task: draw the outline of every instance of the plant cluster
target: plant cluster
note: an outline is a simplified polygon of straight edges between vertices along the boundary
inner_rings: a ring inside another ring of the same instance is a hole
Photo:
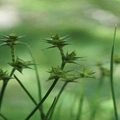
[[[51,38],[47,38],[43,39],[44,41],[50,45],[47,49],[51,49],[56,48],[59,50],[61,57],[61,64],[55,67],[53,66],[47,71],[50,75],[47,81],[52,80],[54,81],[47,91],[45,95],[42,95],[41,84],[39,77],[38,70],[31,50],[29,45],[25,43],[19,41],[19,39],[23,38],[25,36],[19,36],[15,33],[11,33],[10,35],[1,35],[5,38],[1,39],[1,43],[0,46],[7,46],[10,48],[11,56],[11,62],[9,61],[8,65],[12,66],[11,67],[11,72],[7,71],[8,70],[4,71],[1,67],[0,70],[0,81],[2,81],[2,87],[0,90],[0,117],[5,120],[7,120],[7,116],[2,114],[2,106],[4,98],[5,91],[8,84],[11,79],[15,79],[33,102],[35,104],[35,108],[26,116],[25,120],[29,120],[35,113],[38,109],[40,113],[40,120],[52,120],[54,112],[54,110],[61,95],[67,85],[72,82],[78,84],[80,79],[85,78],[95,78],[94,73],[96,72],[90,71],[86,68],[81,68],[84,70],[81,70],[83,71],[70,69],[68,70],[63,69],[65,68],[67,64],[71,64],[80,65],[76,63],[83,57],[78,57],[75,51],[67,52],[63,51],[65,46],[70,44],[69,40],[69,36],[60,37],[58,34],[51,36]],[[96,105],[96,101],[101,90],[103,82],[103,78],[106,76],[110,76],[111,86],[112,95],[113,99],[115,115],[116,116],[116,120],[118,120],[116,104],[115,99],[113,84],[113,62],[117,63],[116,64],[120,63],[120,59],[117,55],[114,60],[114,46],[116,31],[116,26],[115,29],[113,44],[111,54],[111,63],[110,72],[108,69],[104,68],[100,62],[97,65],[101,73],[101,79],[98,84],[98,90],[96,93],[97,97],[95,97],[95,101],[93,103],[94,109],[92,110],[90,120],[94,120],[98,105],[97,103]],[[31,66],[34,66],[36,75],[36,80],[38,84],[38,90],[39,102],[37,103],[36,101],[30,93],[21,82],[20,80],[17,76],[15,72],[18,71],[22,73],[25,68],[31,69]],[[63,84],[59,91],[57,95],[55,95],[54,99],[51,105],[46,113],[45,114],[43,104],[48,97],[52,91],[53,89],[60,80],[63,81]],[[19,44],[26,45],[29,50],[32,59],[31,61],[27,61],[22,59],[18,57],[15,52],[15,46]],[[82,107],[84,99],[84,89],[81,90],[80,99],[78,110],[78,113],[76,117],[76,120],[80,120],[81,119],[81,115]]]

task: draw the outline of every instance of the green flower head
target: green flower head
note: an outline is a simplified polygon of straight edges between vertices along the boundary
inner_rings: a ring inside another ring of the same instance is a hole
[[[3,42],[0,44],[0,46],[9,45],[10,46],[11,45],[15,45],[23,43],[17,40],[21,38],[25,36],[19,36],[15,33],[10,33],[12,34],[6,35],[2,34],[2,36],[5,38],[0,40]]]
[[[65,63],[76,63],[76,59],[77,60],[82,57],[77,57],[75,51],[74,51],[70,53],[67,52],[65,58]]]
[[[32,68],[28,66],[35,65],[30,61],[25,61],[17,57],[15,62],[11,63],[9,63],[9,64],[21,73],[23,72],[21,71],[25,68],[29,68],[30,69]]]
[[[52,45],[52,46],[48,48],[60,47],[58,48],[64,47],[64,46],[69,44],[67,40],[69,37],[68,35],[63,37],[59,37],[59,35],[57,34],[55,35],[50,38],[45,38],[44,40],[48,43]]]
[[[70,71],[64,71],[60,69],[62,68],[58,67],[52,67],[48,72],[50,73],[50,77],[47,79],[50,80],[58,78],[62,78],[66,75],[65,74],[69,72]]]
[[[2,71],[4,70],[0,69],[0,80],[7,80],[11,78],[8,74],[7,71]]]
[[[94,73],[96,72],[90,71],[86,70],[88,69],[83,69],[83,71],[79,73],[80,77],[83,78],[95,78]]]

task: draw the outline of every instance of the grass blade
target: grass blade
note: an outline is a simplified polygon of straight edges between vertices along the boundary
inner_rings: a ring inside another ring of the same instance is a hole
[[[65,82],[62,87],[59,93],[58,94],[55,102],[52,109],[51,108],[51,113],[49,119],[50,120],[52,120],[52,117],[54,113],[54,110],[56,106],[61,94],[65,88],[68,83],[69,82]]]
[[[113,102],[114,108],[115,119],[118,120],[118,115],[117,110],[116,101],[114,89],[113,78],[113,66],[114,52],[114,46],[115,42],[116,34],[117,25],[115,25],[114,35],[113,40],[112,48],[111,51],[111,55],[110,68],[110,78],[111,90]]]
[[[30,93],[28,91],[21,82],[17,77],[18,76],[14,75],[15,78],[19,84],[29,97],[33,102],[36,106],[37,104],[37,103]],[[41,109],[39,107],[39,109],[41,113]]]
[[[56,103],[56,97],[55,97],[53,102],[48,111],[44,119],[45,120],[50,120],[49,118],[49,114],[50,115],[55,103]]]
[[[37,83],[38,87],[38,91],[39,101],[41,101],[42,97],[41,83],[40,80],[39,76],[38,71],[35,60],[34,59],[30,46],[27,44],[26,43],[27,46],[32,59],[32,62],[33,60],[35,70]],[[41,116],[42,120],[43,120],[45,115],[44,114],[43,106],[41,104]]]

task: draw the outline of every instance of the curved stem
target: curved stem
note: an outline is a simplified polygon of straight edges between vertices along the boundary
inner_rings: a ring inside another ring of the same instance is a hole
[[[6,80],[5,82],[4,80],[3,83],[1,90],[0,97],[0,111],[1,113],[2,102],[4,94],[7,84]]]
[[[37,104],[37,103],[30,93],[28,91],[21,82],[17,77],[18,76],[14,75],[15,78],[20,85],[23,89],[33,102],[36,106]],[[41,113],[41,109],[39,107],[39,109]]]
[[[42,97],[41,83],[40,80],[39,76],[38,71],[35,60],[32,53],[30,46],[27,44],[26,44],[28,48],[30,54],[34,64],[36,76],[37,83],[38,87],[38,91],[39,101],[41,101]],[[43,106],[41,104],[41,116],[42,120],[43,120],[45,116],[44,113]]]
[[[111,55],[110,68],[110,78],[111,90],[113,102],[114,107],[114,111],[116,120],[118,120],[118,116],[116,102],[115,93],[114,89],[113,78],[113,66],[114,52],[114,47],[116,34],[117,25],[116,24],[114,32],[113,43],[111,51]]]
[[[44,120],[50,120],[49,117],[49,116],[51,113],[52,109],[53,109],[56,102],[56,97],[55,97],[47,113]]]
[[[54,112],[54,110],[59,98],[60,98],[60,96],[63,91],[68,83],[69,82],[65,82],[62,87],[56,98],[56,100],[52,109],[51,108],[51,113],[49,119],[50,120],[51,120]]]

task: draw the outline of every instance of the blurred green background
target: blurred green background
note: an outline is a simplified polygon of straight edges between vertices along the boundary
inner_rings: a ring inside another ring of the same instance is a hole
[[[47,82],[46,81],[49,76],[48,69],[52,66],[56,66],[60,65],[61,61],[58,49],[43,50],[49,46],[41,39],[47,38],[57,33],[61,36],[70,35],[70,39],[71,45],[66,47],[65,46],[65,51],[72,52],[70,51],[75,50],[78,56],[85,58],[80,61],[78,61],[79,65],[67,65],[66,67],[74,69],[80,69],[84,68],[84,67],[96,72],[96,79],[82,79],[79,83],[75,84],[69,84],[62,95],[55,111],[54,120],[75,120],[77,113],[78,106],[80,95],[81,87],[84,86],[85,97],[83,110],[81,116],[83,120],[89,120],[90,115],[93,108],[92,105],[94,101],[99,80],[99,71],[96,65],[95,65],[97,61],[101,61],[106,68],[109,68],[110,56],[111,49],[114,29],[114,25],[118,24],[115,48],[115,54],[119,56],[120,48],[119,50],[120,40],[119,28],[120,22],[120,0],[63,0],[65,1],[57,0],[0,0],[0,34],[8,34],[13,31],[20,35],[27,35],[20,40],[27,43],[31,46],[38,68],[42,86],[42,94],[44,95],[53,81]],[[34,105],[15,80],[14,79],[10,81],[5,93],[2,108],[2,113],[11,120],[23,120],[30,112],[34,107]],[[113,106],[111,97],[110,88],[110,84],[109,77],[105,77],[104,85],[98,100],[99,108],[95,118],[95,120],[113,120],[114,118]],[[19,77],[28,90],[30,90],[31,94],[38,100],[38,96],[37,84],[35,78],[35,74],[33,70],[24,70],[23,75],[16,73]],[[0,56],[1,54],[0,63],[1,67],[10,71],[11,67],[7,64],[11,59],[9,48],[5,47],[0,47]],[[120,97],[119,88],[120,84],[119,80],[120,76],[119,73],[120,71],[119,66],[116,66],[115,71],[115,88],[117,99],[117,104],[119,113],[120,115]],[[25,60],[31,60],[28,50],[26,46],[22,45],[18,45],[16,48],[16,55]],[[59,82],[49,97],[44,104],[45,111],[47,111],[52,102],[54,98],[57,94],[60,89],[63,82]],[[30,119],[32,120],[36,120],[39,118],[39,114],[37,113]],[[0,88],[2,84],[2,81],[0,81]]]

